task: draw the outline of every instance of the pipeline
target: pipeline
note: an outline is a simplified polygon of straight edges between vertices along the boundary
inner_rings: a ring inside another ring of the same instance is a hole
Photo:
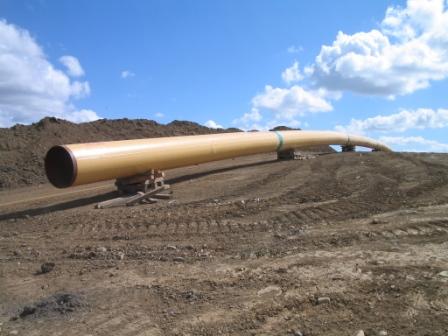
[[[248,132],[226,133],[207,135],[183,136],[117,141],[61,145],[52,147],[47,153],[45,160],[45,168],[48,179],[54,186],[61,188],[126,177],[145,173],[152,169],[163,170],[248,155],[278,151],[310,146],[324,145],[360,146],[379,151],[392,151],[388,147],[381,143],[365,137],[348,135],[343,133],[326,131],[271,131],[269,132]]]

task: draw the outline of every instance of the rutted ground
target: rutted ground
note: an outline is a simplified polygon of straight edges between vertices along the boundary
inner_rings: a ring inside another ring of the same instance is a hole
[[[366,335],[444,335],[448,334],[448,279],[443,272],[448,270],[448,155],[425,154],[346,153],[320,156],[312,160],[273,162],[271,154],[189,168],[171,175],[175,201],[134,207],[96,210],[92,206],[101,195],[76,201],[63,199],[50,206],[42,202],[9,208],[0,210],[0,246],[1,266],[0,317],[4,335],[14,330],[23,335],[203,335],[351,335],[362,329]],[[52,298],[66,292],[75,301],[56,303]],[[55,268],[47,273],[38,272],[43,262],[55,262]]]

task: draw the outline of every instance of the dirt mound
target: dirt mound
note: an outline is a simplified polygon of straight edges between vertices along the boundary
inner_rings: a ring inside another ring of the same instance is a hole
[[[220,129],[212,129],[190,121],[173,121],[165,125],[151,120],[139,119],[132,120],[126,119],[109,120],[105,119],[87,123],[76,124],[60,119],[47,117],[29,126],[21,125],[16,125],[10,128],[0,128],[0,189],[10,188],[47,182],[44,171],[43,159],[48,149],[53,145],[75,143],[118,140],[171,136],[206,134],[242,131],[236,128]],[[329,152],[334,151],[328,146],[317,146],[301,149],[305,151],[322,152]]]
[[[212,129],[193,122],[176,120],[166,125],[160,124],[154,121],[141,119],[133,120],[126,119],[110,120],[104,119],[92,122],[77,124],[55,118],[45,118],[40,121],[29,126],[21,125],[16,125],[10,128],[0,128],[0,189],[42,183],[46,183],[43,161],[46,152],[51,146],[59,144],[130,139],[153,137],[204,134],[228,132],[236,132],[241,130],[234,128],[224,129]]]

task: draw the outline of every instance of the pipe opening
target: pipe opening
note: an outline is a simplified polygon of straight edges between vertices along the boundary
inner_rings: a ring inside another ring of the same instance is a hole
[[[72,153],[69,149],[64,146],[53,146],[47,153],[45,159],[45,169],[48,180],[56,187],[61,188],[65,188],[70,186],[74,183],[77,173],[77,168],[76,161]]]

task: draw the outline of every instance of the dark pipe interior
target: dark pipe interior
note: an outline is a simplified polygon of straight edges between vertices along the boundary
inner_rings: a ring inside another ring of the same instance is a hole
[[[45,160],[45,169],[48,180],[56,187],[61,188],[65,188],[71,186],[75,180],[77,172],[76,160],[69,149],[63,146],[53,146],[47,153]]]

